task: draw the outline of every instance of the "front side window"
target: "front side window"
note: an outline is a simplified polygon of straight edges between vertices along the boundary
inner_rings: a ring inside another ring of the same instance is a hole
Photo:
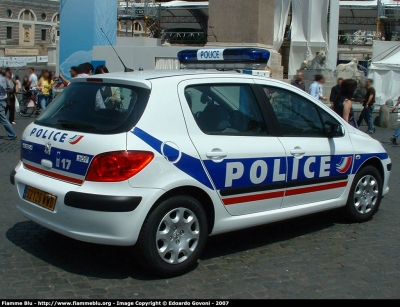
[[[40,125],[62,129],[92,133],[97,134],[113,134],[127,132],[136,125],[143,113],[149,99],[150,90],[142,87],[103,83],[77,82],[69,85],[45,110],[35,123]]]
[[[279,88],[264,86],[264,90],[272,106],[281,128],[283,136],[314,137],[325,137],[327,134],[327,127],[334,124],[339,125],[339,123],[330,115],[312,102],[301,96],[293,92]]]
[[[255,97],[249,85],[213,85],[200,85],[190,86],[185,89],[185,97],[198,126],[205,134],[228,135],[262,136],[267,134],[266,126]]]

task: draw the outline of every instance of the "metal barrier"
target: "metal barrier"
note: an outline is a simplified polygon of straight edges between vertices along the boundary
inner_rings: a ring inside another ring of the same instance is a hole
[[[372,47],[373,42],[376,38],[376,34],[355,34],[351,35],[349,34],[345,34],[343,35],[339,35],[338,38],[339,44],[348,45],[371,45]],[[379,33],[378,37],[380,38],[381,36]]]
[[[155,20],[159,20],[161,17],[161,3],[155,3],[147,1],[143,3],[131,3],[130,6],[124,7],[118,6],[118,19],[141,19],[146,18]]]
[[[162,35],[164,39],[171,43],[175,43],[202,44],[206,42],[207,38],[205,33],[203,32],[170,32],[164,31],[163,30]]]

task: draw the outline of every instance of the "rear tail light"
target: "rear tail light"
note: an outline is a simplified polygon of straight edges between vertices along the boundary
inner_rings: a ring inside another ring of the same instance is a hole
[[[149,164],[154,157],[153,152],[139,151],[120,151],[116,152],[110,152],[98,155],[92,161],[86,176],[86,181],[105,182],[118,182],[126,180],[137,174]]]

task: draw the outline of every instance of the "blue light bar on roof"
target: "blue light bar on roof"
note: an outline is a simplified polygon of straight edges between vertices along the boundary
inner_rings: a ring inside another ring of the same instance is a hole
[[[270,53],[268,50],[255,48],[231,48],[227,49],[208,49],[186,50],[180,51],[178,54],[178,60],[182,63],[189,63],[212,62],[218,62],[253,63],[267,63],[270,57]]]

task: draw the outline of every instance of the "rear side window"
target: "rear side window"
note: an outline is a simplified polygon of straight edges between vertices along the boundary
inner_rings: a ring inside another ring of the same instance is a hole
[[[260,111],[258,104],[250,86],[238,84],[233,85],[229,84],[219,84],[211,85],[198,85],[185,88],[185,97],[199,128],[206,134],[221,135],[250,136],[262,136],[267,135],[266,126]]]
[[[41,125],[56,128],[98,134],[113,134],[127,132],[136,125],[143,113],[149,99],[150,90],[141,87],[115,84],[100,83],[78,82],[70,85],[48,106],[41,116],[37,119],[35,123]]]

